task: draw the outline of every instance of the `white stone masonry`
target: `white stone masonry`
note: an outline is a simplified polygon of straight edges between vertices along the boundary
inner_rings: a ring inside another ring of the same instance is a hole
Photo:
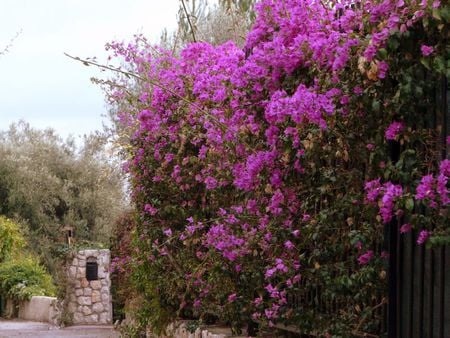
[[[68,280],[67,299],[68,303],[67,310],[72,317],[72,324],[112,324],[112,306],[110,290],[111,283],[109,270],[110,260],[110,250],[82,250],[77,253],[68,269]],[[97,261],[98,269],[97,280],[88,280],[86,274],[86,261]]]

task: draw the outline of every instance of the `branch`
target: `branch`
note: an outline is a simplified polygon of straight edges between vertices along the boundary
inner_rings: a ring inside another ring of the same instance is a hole
[[[171,94],[183,101],[190,106],[196,108],[200,112],[201,112],[219,127],[222,131],[226,131],[228,128],[225,123],[219,121],[218,118],[211,114],[207,111],[194,102],[189,100],[183,96],[177,93],[172,89],[164,85],[157,81],[148,78],[144,78],[135,73],[130,72],[122,69],[118,67],[109,66],[98,63],[94,61],[72,56],[66,53],[63,54],[68,57],[81,63],[86,66],[92,65],[102,69],[108,70],[119,73],[124,75],[128,78],[132,77],[133,78],[143,82],[147,82],[166,91]],[[248,143],[242,140],[243,143],[247,144]]]
[[[17,32],[14,37],[12,37],[6,46],[0,52],[0,56],[1,56],[9,52],[9,50],[12,46],[14,42],[19,36],[22,32],[22,30],[21,30]]]
[[[121,68],[104,65],[90,60],[82,59],[81,58],[72,56],[66,53],[63,54],[74,60],[78,61],[82,63],[86,66],[92,65],[102,69],[108,70],[122,74],[129,78],[131,77],[143,82],[147,82],[166,91],[175,96],[186,103],[194,107],[208,116],[217,120],[214,116],[212,116],[206,111],[193,102],[180,95],[170,88],[165,86],[158,82],[148,78],[144,78],[134,73],[123,70]]]
[[[180,0],[182,4],[184,11],[186,15],[187,20],[190,27],[192,36],[193,38],[193,42],[197,42],[195,34],[195,32],[194,28],[190,19],[190,15],[187,10],[184,0]]]

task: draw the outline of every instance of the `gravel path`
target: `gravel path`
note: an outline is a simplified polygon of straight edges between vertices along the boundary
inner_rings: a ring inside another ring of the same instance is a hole
[[[39,338],[57,338],[61,337],[76,338],[118,338],[119,334],[115,331],[112,326],[74,326],[61,329],[56,328],[46,323],[44,323],[16,320],[0,320],[0,338],[18,337]]]

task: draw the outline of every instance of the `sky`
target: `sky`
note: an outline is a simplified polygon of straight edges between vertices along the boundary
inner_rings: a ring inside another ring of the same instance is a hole
[[[6,130],[11,123],[24,120],[37,128],[51,127],[65,138],[70,135],[76,138],[102,128],[102,123],[107,121],[103,117],[107,110],[102,92],[99,87],[91,83],[90,78],[101,74],[94,67],[87,67],[65,56],[63,52],[83,58],[96,56],[99,61],[106,60],[107,53],[103,48],[108,41],[130,41],[135,33],[142,33],[152,41],[157,42],[163,29],[174,31],[176,27],[176,15],[178,11],[179,0],[0,0],[0,51],[4,48],[15,35],[19,33],[7,54],[0,56],[0,130]]]

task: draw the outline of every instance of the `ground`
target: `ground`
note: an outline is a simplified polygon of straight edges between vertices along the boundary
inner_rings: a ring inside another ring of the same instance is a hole
[[[11,337],[56,338],[62,337],[73,338],[118,338],[119,334],[115,331],[112,326],[76,326],[59,329],[46,323],[33,322],[18,320],[0,320],[0,338],[7,338]]]

